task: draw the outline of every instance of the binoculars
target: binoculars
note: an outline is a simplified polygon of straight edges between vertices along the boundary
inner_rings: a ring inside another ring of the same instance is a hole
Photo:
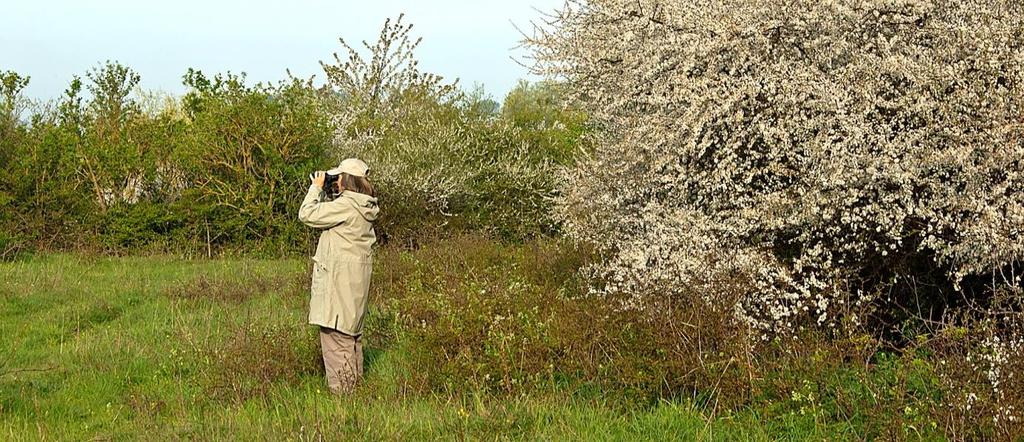
[[[326,193],[331,194],[337,193],[337,182],[340,178],[340,174],[338,175],[334,175],[324,172],[324,180],[323,189]],[[309,174],[311,180],[315,177],[316,172]]]

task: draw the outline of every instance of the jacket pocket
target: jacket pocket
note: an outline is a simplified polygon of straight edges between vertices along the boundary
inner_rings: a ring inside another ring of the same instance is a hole
[[[311,287],[311,294],[313,298],[323,298],[326,294],[330,285],[329,269],[325,264],[313,259],[313,265]]]

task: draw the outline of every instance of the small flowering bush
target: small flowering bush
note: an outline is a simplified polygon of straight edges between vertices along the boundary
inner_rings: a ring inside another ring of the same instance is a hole
[[[1024,373],[1024,312],[1022,304],[1024,297],[1020,289],[996,291],[991,309],[959,322],[964,325],[946,327],[929,346],[939,367],[938,373],[945,389],[944,411],[946,432],[954,439],[979,438],[1018,440],[1024,436],[1024,385],[1020,380]]]
[[[645,293],[701,294],[703,301],[735,309],[735,316],[767,338],[809,326],[830,328],[874,321],[893,326],[910,314],[929,317],[956,300],[986,300],[995,287],[1020,287],[1020,262],[1024,254],[1024,115],[1024,4],[1009,0],[935,0],[731,1],[572,0],[531,36],[537,72],[569,81],[578,100],[607,130],[593,154],[565,172],[559,208],[568,236],[600,247],[608,259],[591,270],[604,283],[596,291],[630,293],[638,305],[650,304]],[[741,276],[750,283],[736,304],[719,303],[717,283],[730,276]]]

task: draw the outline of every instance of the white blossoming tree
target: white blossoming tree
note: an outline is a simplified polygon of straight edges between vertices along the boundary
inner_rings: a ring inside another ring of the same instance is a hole
[[[570,81],[578,99],[607,129],[594,154],[566,173],[559,210],[569,236],[597,245],[608,257],[596,270],[601,290],[629,293],[640,306],[652,296],[701,294],[704,302],[722,302],[722,283],[742,279],[747,287],[732,308],[766,337],[808,326],[831,326],[868,321],[892,323],[909,315],[936,315],[927,308],[983,299],[1000,287],[1019,291],[1024,238],[1024,4],[1018,0],[710,0],[706,2],[633,0],[571,0],[530,37],[538,73]]]
[[[338,159],[358,155],[371,165],[371,178],[380,193],[382,213],[376,229],[382,241],[399,240],[413,246],[419,239],[464,230],[480,231],[504,238],[519,239],[552,232],[556,228],[549,211],[555,180],[551,172],[556,163],[570,162],[571,148],[580,137],[586,118],[546,102],[562,93],[558,85],[520,85],[509,94],[508,105],[498,112],[498,103],[487,96],[481,88],[468,92],[434,74],[422,71],[414,54],[420,40],[412,36],[413,25],[404,23],[401,15],[395,20],[386,20],[377,39],[354,48],[342,39],[343,55],[336,54],[332,63],[321,63],[327,78],[323,100],[336,128],[334,152]]]

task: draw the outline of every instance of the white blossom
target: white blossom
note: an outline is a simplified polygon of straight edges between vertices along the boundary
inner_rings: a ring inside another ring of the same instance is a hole
[[[558,209],[569,237],[598,246],[608,258],[588,270],[609,291],[632,293],[640,306],[647,295],[699,293],[705,302],[719,302],[726,282],[742,278],[750,283],[735,308],[737,317],[770,336],[808,323],[829,327],[845,322],[859,324],[888,279],[867,285],[857,277],[910,254],[930,257],[954,285],[966,277],[1012,268],[1024,257],[1024,120],[1021,109],[1024,87],[1024,4],[1017,0],[796,0],[714,0],[702,2],[635,0],[571,0],[530,38],[538,73],[566,80],[575,88],[576,98],[604,128],[598,148],[565,174]]]

